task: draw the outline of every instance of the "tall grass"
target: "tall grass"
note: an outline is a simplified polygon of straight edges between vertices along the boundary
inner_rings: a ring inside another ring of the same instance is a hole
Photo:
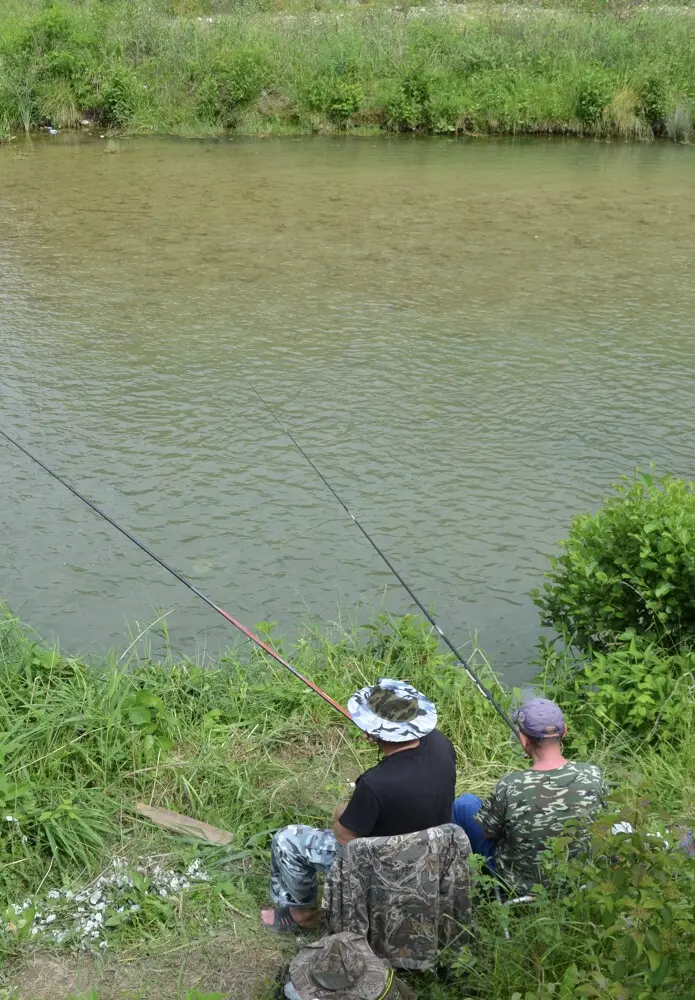
[[[130,132],[209,134],[231,129],[246,133],[281,131],[304,132],[364,128],[449,134],[469,133],[615,135],[642,138],[664,135],[683,142],[691,135],[695,95],[695,22],[688,14],[617,7],[591,0],[547,10],[485,6],[463,16],[458,9],[389,10],[385,5],[361,7],[333,5],[324,10],[270,11],[241,3],[170,3],[141,0],[132,3],[56,2],[46,7],[28,0],[14,0],[0,11],[0,123],[5,131],[46,124],[70,128],[83,119]]]
[[[0,729],[2,736],[0,787],[0,890],[7,902],[40,899],[64,886],[86,886],[118,856],[126,866],[147,865],[154,856],[174,870],[200,856],[212,878],[189,893],[153,901],[141,892],[136,924],[116,920],[109,936],[111,963],[128,959],[119,976],[145,955],[175,953],[203,942],[243,942],[228,970],[204,962],[197,982],[235,997],[257,996],[258,964],[269,960],[257,933],[257,911],[267,897],[269,832],[292,820],[327,826],[336,803],[350,794],[349,782],[374,762],[374,750],[336,712],[260,653],[230,654],[208,669],[187,661],[154,662],[134,650],[91,666],[35,642],[11,616],[0,623]],[[343,703],[356,688],[385,675],[405,677],[427,692],[438,705],[441,725],[458,750],[459,790],[488,791],[502,774],[524,765],[518,748],[499,718],[422,624],[407,617],[330,638],[310,630],[285,655]],[[546,964],[548,978],[579,957],[595,916],[587,914],[581,927],[576,912],[549,898],[504,941],[501,910],[487,903],[477,911],[484,952],[469,951],[451,986],[431,975],[414,979],[423,997],[508,999],[515,988],[531,989],[539,981],[534,963]],[[695,742],[657,750],[620,735],[600,735],[589,745],[577,733],[576,748],[600,763],[631,809],[646,795],[652,803],[641,810],[691,822],[695,819]],[[232,848],[204,848],[150,826],[134,812],[141,800],[192,815],[234,833]],[[0,952],[16,964],[33,941],[6,910],[0,929]],[[480,653],[476,664],[507,706],[513,696],[499,687]],[[158,996],[177,996],[183,982],[172,981]]]
[[[212,670],[187,662],[156,663],[141,657],[120,662],[116,657],[93,667],[32,642],[11,616],[0,624],[0,707],[4,784],[0,786],[0,810],[18,817],[29,842],[10,845],[23,864],[0,870],[0,885],[30,887],[52,858],[58,867],[97,866],[105,848],[119,838],[122,819],[137,831],[134,806],[141,799],[203,817],[213,824],[233,831],[240,843],[303,815],[307,822],[326,823],[348,781],[372,762],[373,752],[334,710],[276,665],[252,651],[247,662],[230,653]],[[442,725],[460,748],[462,782],[487,787],[519,756],[506,731],[486,702],[474,693],[464,675],[439,652],[435,640],[408,618],[393,633],[386,624],[333,642],[316,634],[306,636],[292,652],[294,663],[343,701],[357,687],[394,672],[426,687],[431,696],[447,702]]]

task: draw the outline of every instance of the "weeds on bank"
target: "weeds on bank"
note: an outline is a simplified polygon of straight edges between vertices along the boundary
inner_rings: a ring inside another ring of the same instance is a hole
[[[373,751],[328,706],[260,655],[227,656],[207,670],[189,662],[152,663],[145,655],[91,666],[37,644],[8,616],[0,629],[0,726],[4,733],[0,883],[8,908],[1,914],[0,949],[10,958],[33,947],[96,950],[133,957],[186,947],[196,940],[254,936],[258,910],[267,893],[267,843],[271,830],[292,820],[326,824],[337,801],[349,794],[349,782],[373,761]],[[636,906],[665,923],[659,938],[677,976],[684,960],[673,934],[688,934],[682,909],[693,896],[692,875],[652,840],[614,844],[609,852],[649,852],[630,866],[636,881],[626,884],[620,869],[603,869],[607,836],[596,830],[595,893],[559,898],[544,896],[530,912],[510,913],[491,902],[478,904],[478,941],[449,972],[450,985],[434,976],[415,977],[424,997],[509,999],[510,990],[524,987],[531,1000],[611,994],[583,990],[609,960],[619,971],[626,926],[634,939],[642,925],[624,922]],[[361,630],[329,638],[312,629],[285,655],[342,702],[358,686],[394,672],[425,689],[438,703],[442,727],[458,746],[460,790],[487,791],[501,774],[524,764],[498,717],[420,622],[408,617],[394,622],[383,619]],[[603,732],[594,738],[589,751],[622,790],[624,814],[637,826],[660,830],[662,810],[672,819],[692,820],[695,751],[684,746],[665,751],[636,745],[629,735]],[[133,810],[139,800],[165,805],[234,832],[230,848],[205,847],[148,826]],[[645,894],[676,881],[673,915],[651,913]],[[655,942],[637,939],[633,976],[649,977]],[[582,952],[590,957],[577,967],[576,992],[560,993],[562,961],[574,962]],[[557,991],[533,992],[541,978]],[[513,934],[506,942],[501,921],[511,921]],[[496,684],[480,657],[476,659],[489,684]],[[651,803],[640,802],[646,786],[654,792]],[[611,906],[615,928],[610,934],[605,923]],[[567,862],[566,880],[580,877]],[[556,871],[564,864],[559,843]],[[496,689],[508,706],[512,696]]]
[[[695,99],[695,24],[689,16],[667,16],[645,9],[626,18],[613,15],[608,4],[581,5],[550,14],[495,11],[494,5],[463,18],[455,9],[410,15],[377,7],[288,15],[231,6],[227,17],[171,17],[172,5],[68,3],[56,0],[43,6],[18,2],[0,13],[0,121],[5,131],[47,124],[60,128],[75,127],[84,121],[131,132],[312,131],[373,127],[397,132],[614,135],[638,138],[665,136],[684,142],[690,137]]]
[[[234,946],[221,972],[206,963],[204,981],[237,997],[258,995],[259,965],[270,960],[257,943],[257,912],[267,893],[269,834],[291,820],[325,825],[355,776],[373,762],[373,750],[337,714],[258,651],[228,655],[207,669],[186,661],[153,662],[135,646],[123,657],[89,665],[36,643],[9,614],[0,624],[0,729],[3,733],[0,778],[0,887],[8,904],[0,916],[0,954],[14,960],[36,946],[99,952],[115,961],[178,953],[210,942],[213,953]],[[528,907],[502,907],[479,875],[472,940],[443,973],[410,977],[419,996],[444,1000],[686,1000],[695,976],[695,862],[679,845],[695,827],[695,713],[687,663],[693,647],[691,588],[687,585],[695,553],[695,486],[640,473],[620,486],[596,513],[577,518],[537,600],[547,622],[562,630],[563,645],[541,647],[546,669],[538,681],[556,694],[571,721],[571,752],[601,764],[615,792],[611,815],[601,817],[593,830],[591,858],[571,858],[569,835],[555,841],[548,853],[549,883]],[[343,703],[356,687],[390,674],[405,677],[427,692],[438,704],[441,726],[458,748],[459,789],[486,793],[503,773],[523,766],[518,747],[494,712],[421,621],[408,617],[331,635],[310,629],[284,655]],[[231,847],[204,846],[147,826],[133,809],[140,799],[193,815],[235,833]],[[473,662],[508,708],[514,695],[500,688],[480,653]],[[180,996],[176,977],[156,996]],[[282,960],[276,949],[270,979]]]
[[[184,912],[192,923],[214,922],[235,911],[251,917],[266,896],[267,842],[270,831],[297,818],[325,826],[338,802],[350,794],[349,781],[373,762],[373,750],[321,700],[255,652],[245,662],[230,654],[211,670],[186,662],[155,663],[141,657],[91,666],[34,643],[10,616],[0,623],[0,728],[3,732],[0,783],[0,886],[11,907],[5,914],[0,946],[9,950],[33,936],[86,946],[133,941],[149,922],[171,928]],[[435,639],[408,617],[393,631],[385,619],[360,634],[346,634],[332,641],[315,633],[307,634],[290,653],[296,665],[343,702],[358,686],[394,672],[408,676],[448,706],[443,726],[461,748],[462,772],[469,781],[489,786],[517,754],[489,706],[473,692],[461,671],[439,652]],[[196,848],[147,825],[134,811],[138,800],[198,816],[235,834],[233,849]],[[176,891],[161,890],[161,870],[169,871]],[[472,746],[484,747],[484,766],[477,767]],[[122,892],[112,891],[114,855]],[[198,856],[206,877],[190,877]]]

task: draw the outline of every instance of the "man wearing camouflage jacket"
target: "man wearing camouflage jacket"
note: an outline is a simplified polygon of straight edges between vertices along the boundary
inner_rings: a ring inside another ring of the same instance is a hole
[[[527,893],[543,880],[541,859],[550,839],[563,835],[567,821],[574,821],[572,852],[576,854],[588,846],[589,826],[605,806],[608,790],[600,769],[596,765],[567,761],[562,754],[562,742],[567,730],[562,711],[554,702],[540,697],[526,703],[514,716],[523,750],[532,761],[530,770],[511,773],[500,780],[489,799],[484,803],[475,795],[463,794],[454,802],[453,819],[468,835],[473,851],[485,857],[490,868],[513,893]]]

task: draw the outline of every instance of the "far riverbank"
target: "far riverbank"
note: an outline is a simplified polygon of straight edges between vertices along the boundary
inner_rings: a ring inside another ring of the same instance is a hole
[[[688,8],[593,4],[550,9],[502,5],[395,9],[348,6],[318,10],[226,10],[222,17],[211,4],[185,4],[187,16],[171,16],[181,4],[53,3],[46,7],[18,0],[0,13],[0,137],[38,128],[94,128],[132,134],[220,135],[232,131],[243,135],[383,131],[452,135],[529,134],[688,140],[692,134],[695,105],[695,24]]]

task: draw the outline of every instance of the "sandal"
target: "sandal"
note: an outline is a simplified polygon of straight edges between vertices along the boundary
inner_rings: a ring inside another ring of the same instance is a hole
[[[263,927],[277,934],[286,934],[303,933],[307,930],[297,923],[294,919],[289,905],[283,905],[274,910],[273,924],[269,924],[263,923]]]

